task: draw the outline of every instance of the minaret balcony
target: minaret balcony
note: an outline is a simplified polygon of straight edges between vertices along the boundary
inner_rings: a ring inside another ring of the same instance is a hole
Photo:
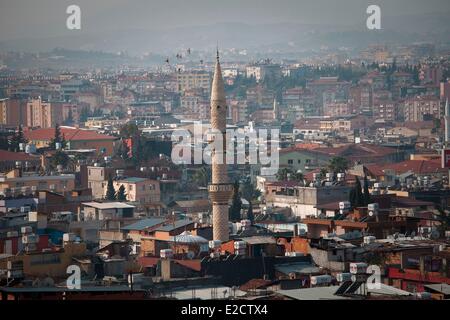
[[[209,197],[213,203],[227,203],[230,199],[233,192],[233,184],[212,184],[208,185]]]

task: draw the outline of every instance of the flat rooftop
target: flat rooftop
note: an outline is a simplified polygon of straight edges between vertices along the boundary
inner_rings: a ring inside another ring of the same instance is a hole
[[[86,203],[81,203],[85,206],[94,207],[92,208],[100,209],[104,209],[102,210],[109,209],[119,209],[134,208],[136,207],[125,203],[119,202],[106,202],[102,203],[96,202],[84,202]]]

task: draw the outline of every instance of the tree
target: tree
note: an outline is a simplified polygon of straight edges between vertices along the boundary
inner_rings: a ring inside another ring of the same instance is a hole
[[[110,176],[108,179],[107,189],[106,196],[105,195],[106,200],[112,201],[116,200],[116,194],[114,186],[112,177]]]
[[[328,172],[326,168],[321,168],[319,173],[320,179],[325,179],[326,177],[326,175]]]
[[[64,135],[61,135],[61,132],[59,124],[56,124],[55,129],[55,133],[54,137],[51,141],[49,145],[50,148],[54,150],[58,149],[57,148],[56,146],[57,142],[60,146],[60,149],[64,149],[66,146],[66,141]]]
[[[211,178],[211,171],[208,167],[204,166],[199,170],[197,170],[193,176],[193,180],[195,181],[198,186],[202,187],[206,187],[208,184]]]
[[[88,106],[84,106],[86,107],[83,107],[80,113],[79,118],[79,122],[82,123],[86,122],[89,117],[91,116],[91,112]]]
[[[289,168],[282,168],[280,169],[279,169],[276,175],[278,181],[287,181],[292,174],[293,173],[291,169]]]
[[[70,159],[68,155],[62,151],[59,150],[55,152],[50,161],[50,164],[52,168],[55,168],[59,166],[60,165],[64,168],[66,168],[69,163]]]
[[[249,204],[249,208],[247,212],[247,219],[251,221],[252,224],[254,224],[254,220],[255,218],[254,216],[252,203],[250,200]]]
[[[145,141],[142,137],[140,133],[139,129],[137,125],[133,123],[127,123],[120,128],[120,136],[124,139],[132,139],[132,154],[131,159],[135,165],[140,165],[141,161],[146,159],[150,150],[146,150],[145,145]]]
[[[336,173],[344,173],[348,168],[349,164],[348,160],[342,157],[333,157],[329,162],[329,163],[328,167],[331,172]]]
[[[303,173],[298,171],[299,172],[296,172],[292,174],[292,178],[294,181],[303,182],[304,178],[304,177]]]
[[[119,145],[117,152],[117,156],[118,156],[124,160],[126,161],[129,160],[129,152],[130,150],[127,143],[123,140],[122,140]]]
[[[72,125],[74,121],[73,117],[73,113],[71,109],[69,109],[68,115],[64,122],[65,125]]]
[[[369,191],[369,185],[367,177],[365,174],[363,183],[364,185],[364,195],[363,193],[364,205],[367,206],[370,202],[371,204],[371,199]]]
[[[420,83],[420,73],[419,69],[417,65],[415,65],[413,69],[413,82],[415,85],[419,85]]]
[[[350,191],[349,200],[350,204],[351,202],[352,207],[359,207],[364,206],[364,197],[363,195],[360,181],[356,175],[355,177],[355,184],[354,188]]]
[[[6,136],[0,136],[0,150],[9,150],[10,148],[10,142]]]
[[[65,138],[65,134],[63,134],[62,137],[60,144],[61,142],[61,148],[64,149],[67,147],[67,142]]]
[[[445,210],[439,209],[438,208],[439,214],[434,216],[436,217],[436,219],[440,221],[440,225],[437,228],[441,237],[445,237],[445,232],[449,230],[450,226],[450,216]]]
[[[242,197],[249,201],[249,202],[257,198],[261,195],[261,192],[257,189],[255,187],[251,182],[249,178],[246,178],[241,184],[240,188]]]
[[[140,135],[139,129],[137,125],[131,122],[124,125],[120,128],[120,134],[122,138],[130,138],[139,137]]]
[[[20,150],[20,145],[21,143],[25,144],[28,142],[25,138],[23,133],[23,129],[21,125],[20,125],[10,141],[10,150],[15,152],[19,152]]]
[[[103,116],[103,110],[102,112],[101,108],[96,108],[93,113],[92,116],[95,117],[99,117]]]
[[[117,192],[116,197],[117,201],[118,201],[122,202],[127,201],[127,196],[125,192],[125,188],[123,184],[119,187],[119,188]]]
[[[239,191],[239,183],[236,181],[234,184],[233,190],[232,203],[229,209],[229,220],[232,221],[239,221],[241,218],[241,210],[242,206],[241,195]]]

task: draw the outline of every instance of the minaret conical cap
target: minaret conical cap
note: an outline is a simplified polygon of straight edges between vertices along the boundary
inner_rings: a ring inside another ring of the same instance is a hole
[[[226,98],[224,88],[224,84],[222,76],[221,65],[220,67],[219,55],[217,51],[217,59],[215,67],[214,75],[212,84],[211,95],[211,102],[221,102],[226,103]]]

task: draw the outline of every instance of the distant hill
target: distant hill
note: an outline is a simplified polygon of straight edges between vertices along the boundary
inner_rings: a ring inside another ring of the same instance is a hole
[[[370,31],[365,28],[365,21],[361,21],[358,25],[349,26],[318,25],[295,23],[265,24],[253,25],[242,23],[228,23],[180,28],[153,30],[132,29],[115,32],[93,33],[88,34],[67,32],[64,36],[57,37],[29,39],[19,39],[0,42],[0,50],[29,51],[48,51],[56,47],[77,50],[114,52],[126,51],[134,56],[149,52],[163,54],[184,48],[192,48],[198,51],[213,49],[218,41],[223,48],[243,48],[256,52],[273,49],[284,50],[312,50],[325,46],[338,48],[343,46],[356,47],[362,47],[374,42],[408,43],[418,41],[440,41],[449,42],[450,26],[450,14],[446,13],[396,17],[382,16],[382,31]]]

